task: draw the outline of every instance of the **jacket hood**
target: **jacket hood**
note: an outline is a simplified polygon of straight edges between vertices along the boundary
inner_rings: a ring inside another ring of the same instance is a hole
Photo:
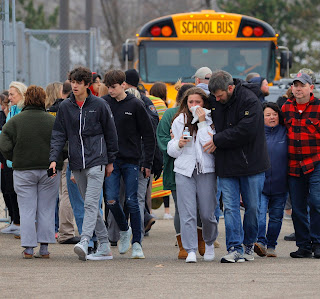
[[[250,90],[260,99],[260,98],[264,98],[264,96],[260,88],[260,87],[261,86],[256,83],[249,83],[240,79],[234,79],[234,82],[236,86],[236,91],[237,89],[237,87],[242,86],[249,89]]]
[[[199,83],[196,87],[198,87],[204,90],[207,95],[211,94],[210,93],[209,89],[208,88],[208,84],[203,83]]]

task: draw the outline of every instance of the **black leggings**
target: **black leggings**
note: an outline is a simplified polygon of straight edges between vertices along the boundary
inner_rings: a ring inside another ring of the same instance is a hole
[[[164,196],[163,199],[164,206],[165,208],[169,208],[169,196]]]
[[[14,224],[20,224],[20,217],[18,204],[17,199],[17,195],[14,190],[13,181],[13,171],[12,169],[7,167],[5,163],[4,162],[4,167],[1,171],[1,189],[5,203],[9,211],[9,214]]]

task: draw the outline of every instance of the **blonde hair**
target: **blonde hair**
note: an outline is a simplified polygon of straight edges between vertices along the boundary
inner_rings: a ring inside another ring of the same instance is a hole
[[[108,89],[104,83],[101,83],[100,87],[99,88],[98,97],[101,97],[108,94]]]
[[[140,100],[142,100],[140,92],[136,89],[131,87],[131,88],[126,89],[125,91],[128,93],[132,94],[137,98]]]
[[[18,107],[20,108],[24,107],[25,94],[28,88],[24,83],[16,81],[12,81],[9,86],[9,88],[15,88],[20,95],[21,95],[21,99],[17,104]]]
[[[45,104],[45,108],[48,109],[53,105],[56,100],[61,98],[62,94],[62,91],[63,83],[59,82],[55,82],[48,84],[48,86],[46,88],[46,95]]]

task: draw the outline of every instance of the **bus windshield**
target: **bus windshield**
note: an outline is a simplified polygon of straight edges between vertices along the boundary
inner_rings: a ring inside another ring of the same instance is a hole
[[[265,77],[271,83],[275,75],[275,46],[273,42],[268,41],[196,41],[142,41],[139,48],[139,70],[142,80],[147,83],[159,81],[170,83],[175,83],[180,77],[185,82],[194,82],[193,76],[198,68],[205,66],[209,67],[211,70],[222,69],[229,72],[235,78],[245,79],[247,74],[251,72],[255,72],[259,73],[261,77]]]

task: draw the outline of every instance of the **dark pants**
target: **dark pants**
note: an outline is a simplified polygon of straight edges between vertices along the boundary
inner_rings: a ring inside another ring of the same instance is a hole
[[[5,203],[9,211],[9,214],[14,224],[20,224],[20,217],[18,204],[17,199],[17,195],[14,190],[13,183],[13,172],[12,168],[7,167],[5,163],[4,162],[4,167],[1,171],[1,189]]]
[[[305,175],[301,173],[300,177],[289,176],[289,189],[292,205],[292,217],[295,231],[297,247],[308,250],[311,250],[312,246],[319,246],[320,242],[320,162],[315,167],[314,171]],[[310,226],[308,219],[308,205],[310,209]]]
[[[138,203],[137,194],[138,188],[139,166],[127,163],[126,163],[118,159],[113,163],[114,169],[110,177],[105,178],[106,203],[111,211],[121,231],[128,231],[128,224],[126,216],[120,204],[119,194],[120,186],[120,178],[122,177],[124,181],[125,187],[125,198],[126,208],[130,216],[130,221],[132,229],[133,238],[132,239],[132,243],[138,242],[139,244],[141,241],[141,222],[140,211]]]

